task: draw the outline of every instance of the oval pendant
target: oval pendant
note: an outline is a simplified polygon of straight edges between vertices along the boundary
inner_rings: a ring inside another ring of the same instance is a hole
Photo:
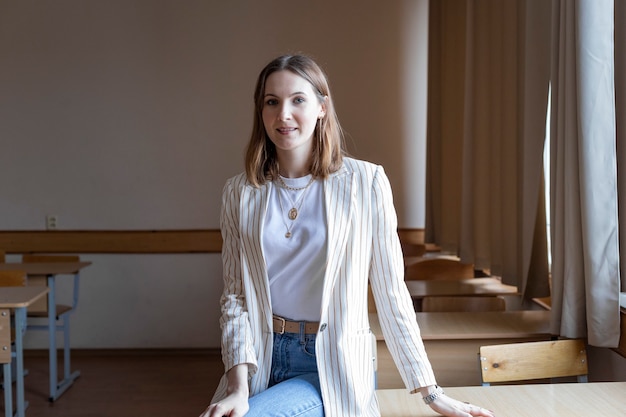
[[[290,233],[292,232],[287,231],[289,232],[286,232],[285,236],[286,238],[290,238],[292,234]]]
[[[294,220],[297,218],[298,214],[298,210],[294,207],[289,210],[288,215],[289,219],[293,221]]]

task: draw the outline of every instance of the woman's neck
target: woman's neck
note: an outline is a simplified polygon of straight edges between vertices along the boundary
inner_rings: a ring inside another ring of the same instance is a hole
[[[291,157],[280,157],[280,155],[278,159],[279,165],[279,174],[284,177],[289,178],[298,178],[303,177],[310,174],[310,163],[309,158],[304,159],[300,159]]]

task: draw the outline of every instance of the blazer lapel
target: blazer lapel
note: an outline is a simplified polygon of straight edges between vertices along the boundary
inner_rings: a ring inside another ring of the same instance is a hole
[[[248,291],[255,291],[261,308],[265,315],[266,329],[271,329],[272,313],[267,270],[263,253],[261,238],[269,199],[271,183],[257,188],[247,185],[242,190],[240,202],[240,214],[242,257],[242,270],[244,285],[249,286]]]
[[[338,172],[334,174],[324,182],[324,190],[327,224],[328,222],[327,268],[325,273],[323,294],[322,301],[322,315],[328,305],[332,289],[339,274],[339,268],[345,256],[345,251],[347,242],[352,233],[350,232],[351,224],[352,210],[354,205],[352,200],[353,174],[344,165]]]

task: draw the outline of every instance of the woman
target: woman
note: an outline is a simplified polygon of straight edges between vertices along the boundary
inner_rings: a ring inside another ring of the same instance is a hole
[[[373,346],[368,320],[367,296],[369,283],[372,289],[385,339],[408,389],[421,394],[434,410],[444,415],[458,417],[478,416],[493,417],[491,412],[447,397],[437,385],[420,336],[411,300],[403,281],[403,263],[390,185],[382,167],[345,156],[341,129],[334,108],[326,76],[312,59],[300,55],[279,57],[268,64],[259,75],[254,96],[255,108],[253,131],[246,153],[246,172],[228,180],[224,188],[221,221],[223,240],[224,291],[221,299],[222,355],[227,372],[221,380],[211,404],[200,417],[279,416],[320,416],[335,417],[380,416],[374,391]]]

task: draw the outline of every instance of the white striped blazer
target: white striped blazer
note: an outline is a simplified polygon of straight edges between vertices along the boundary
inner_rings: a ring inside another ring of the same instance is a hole
[[[381,325],[387,344],[408,390],[437,383],[426,355],[410,297],[404,283],[402,255],[397,230],[397,221],[390,184],[381,166],[345,157],[342,168],[325,180],[323,185],[328,232],[327,269],[325,273],[320,326],[316,341],[316,353],[325,413],[327,417],[380,416],[374,389],[373,355],[367,305],[368,279],[371,284]],[[226,370],[242,362],[250,364],[250,396],[263,391],[268,387],[273,343],[272,316],[267,271],[261,246],[265,215],[272,182],[256,188],[248,183],[244,173],[229,179],[224,187],[221,218],[224,289],[221,301],[222,355]],[[226,378],[222,377],[212,402],[220,400],[226,393]]]

